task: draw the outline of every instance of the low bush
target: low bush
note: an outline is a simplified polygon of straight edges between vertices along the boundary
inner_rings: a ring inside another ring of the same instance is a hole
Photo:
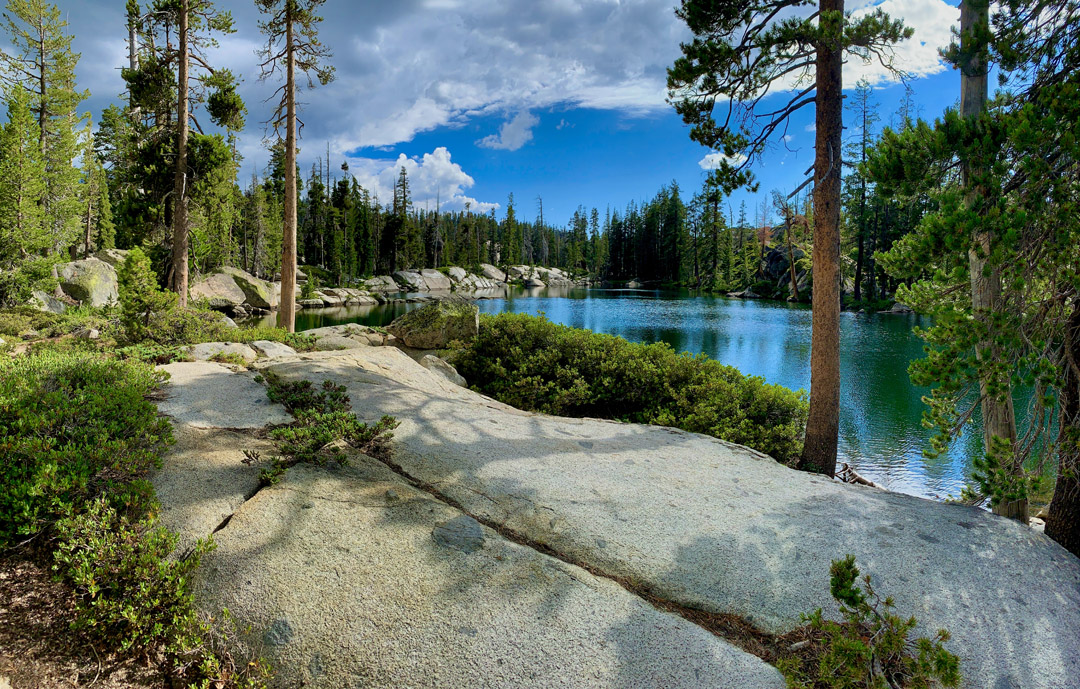
[[[804,393],[765,383],[761,377],[745,375],[708,357],[677,353],[665,344],[633,344],[621,338],[557,325],[541,317],[506,313],[494,316],[483,315],[479,334],[471,345],[453,355],[452,362],[475,389],[518,408],[576,417],[595,417],[671,426],[749,446],[786,463],[795,460],[800,452],[809,407]]]
[[[862,579],[865,589],[858,585],[860,573],[851,554],[844,559],[831,562],[830,589],[832,597],[839,603],[843,622],[824,620],[821,608],[803,618],[809,625],[810,640],[799,656],[780,660],[777,665],[785,676],[789,689],[929,689],[933,687],[957,687],[960,681],[959,658],[946,650],[943,645],[950,638],[947,630],[939,630],[933,638],[908,638],[918,623],[914,617],[903,619],[892,612],[894,604],[891,598],[881,599],[871,584],[869,574]]]
[[[52,570],[78,594],[75,629],[110,652],[133,653],[160,660],[169,685],[226,688],[263,686],[266,665],[254,659],[237,666],[236,659],[223,649],[222,630],[199,618],[190,597],[190,575],[210,545],[201,543],[186,555],[173,552],[178,539],[155,522],[157,504],[152,485],[139,476],[160,463],[160,452],[172,439],[171,427],[148,399],[167,376],[144,363],[61,348],[62,343],[46,342],[17,357],[0,359],[0,549],[25,537],[45,534],[36,542],[52,544]]]
[[[119,322],[115,309],[108,308],[100,309],[85,306],[70,308],[61,315],[42,311],[26,306],[0,310],[0,336],[19,337],[32,332],[43,338],[59,337],[96,328],[103,337],[119,334]]]
[[[172,439],[170,427],[147,398],[167,376],[140,362],[103,359],[90,353],[44,350],[0,361],[0,487],[0,547],[19,536],[32,535],[76,506],[87,502],[111,487],[124,484],[156,464],[160,449]]]
[[[54,266],[63,260],[58,254],[48,257],[34,257],[19,261],[0,270],[0,306],[14,306],[27,303],[34,290],[39,290],[50,293],[57,287],[58,282],[53,273]]]
[[[188,556],[175,559],[169,558],[179,539],[157,524],[152,516],[134,520],[118,511],[103,497],[90,502],[84,512],[58,521],[56,531],[59,541],[53,568],[78,594],[75,629],[86,632],[92,639],[118,645],[119,651],[144,653],[162,647],[168,652],[179,653],[198,645],[200,627],[191,596],[189,580],[202,555],[212,547],[201,541]]]
[[[343,442],[364,454],[381,459],[388,458],[394,429],[400,424],[391,417],[385,416],[373,425],[360,422],[350,410],[351,404],[344,387],[335,385],[332,381],[325,381],[319,389],[309,381],[284,381],[268,373],[267,379],[269,399],[283,405],[297,420],[292,424],[274,429],[270,434],[281,456],[271,458],[269,468],[263,470],[262,478],[265,483],[276,483],[289,467],[299,463],[324,464],[329,461],[345,464],[348,459],[339,444]]]

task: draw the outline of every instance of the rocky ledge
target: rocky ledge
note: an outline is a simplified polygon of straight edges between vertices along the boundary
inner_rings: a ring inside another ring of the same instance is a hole
[[[947,646],[961,657],[966,687],[1065,689],[1080,676],[1080,561],[1039,533],[974,508],[938,503],[795,472],[750,449],[674,429],[523,413],[452,383],[395,348],[362,346],[352,349],[256,359],[253,367],[287,379],[332,380],[347,387],[356,415],[366,421],[391,413],[399,420],[392,465],[357,455],[349,469],[297,467],[274,487],[257,490],[257,468],[244,464],[243,450],[263,448],[252,410],[267,424],[280,423],[284,410],[268,404],[253,374],[205,363],[171,365],[173,381],[162,409],[178,423],[178,441],[156,478],[165,520],[189,540],[213,533],[219,548],[205,558],[196,582],[198,603],[211,613],[225,607],[253,631],[248,639],[279,668],[279,686],[783,687],[776,670],[681,617],[659,611],[632,592],[640,589],[685,608],[738,615],[768,633],[799,627],[801,614],[819,607],[836,616],[828,591],[828,562],[852,553],[882,592],[894,597],[900,614],[917,616],[922,633],[946,627],[953,635]]]

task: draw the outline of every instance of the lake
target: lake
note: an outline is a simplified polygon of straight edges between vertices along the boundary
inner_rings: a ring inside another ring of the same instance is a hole
[[[766,381],[795,389],[810,389],[811,310],[802,305],[733,299],[685,292],[614,289],[552,288],[535,289],[512,288],[504,298],[477,301],[482,313],[514,312],[546,315],[550,320],[577,328],[618,335],[637,342],[666,342],[679,351],[702,352],[749,375],[762,376]],[[948,452],[932,460],[922,456],[931,433],[921,425],[923,390],[912,386],[906,370],[911,360],[923,356],[922,341],[911,332],[914,326],[928,324],[919,316],[909,315],[845,313],[841,314],[841,361],[842,383],[839,449],[840,460],[848,462],[863,475],[895,491],[939,499],[958,494],[970,476],[972,458],[981,453],[981,431],[970,429]],[[423,304],[389,304],[376,306],[300,310],[296,316],[297,330],[351,322],[375,326],[386,325],[403,312]]]

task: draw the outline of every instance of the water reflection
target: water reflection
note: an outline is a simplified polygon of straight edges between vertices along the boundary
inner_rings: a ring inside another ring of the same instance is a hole
[[[543,313],[555,322],[644,342],[666,342],[678,351],[703,352],[744,372],[793,389],[810,389],[811,311],[802,305],[738,300],[676,292],[646,290],[561,288],[512,289],[504,298],[478,301],[481,312]],[[841,381],[840,456],[864,475],[894,490],[936,498],[957,495],[970,476],[972,458],[979,453],[980,433],[970,431],[948,452],[931,461],[921,455],[931,433],[921,426],[923,390],[913,387],[906,372],[910,361],[923,355],[922,342],[910,332],[914,325],[924,324],[918,315],[843,314],[841,321]],[[297,315],[297,330],[354,322],[370,325],[385,325],[403,313],[422,304],[402,303],[299,311]]]

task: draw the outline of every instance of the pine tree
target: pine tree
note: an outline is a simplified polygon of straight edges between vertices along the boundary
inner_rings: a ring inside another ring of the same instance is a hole
[[[80,56],[71,49],[72,35],[66,33],[67,24],[57,6],[40,0],[8,0],[4,14],[7,30],[15,49],[13,53],[0,52],[5,69],[0,72],[8,86],[21,85],[29,94],[29,106],[37,121],[39,146],[44,166],[43,221],[51,234],[52,251],[74,247],[80,235],[79,169],[73,164],[80,152],[78,138],[82,117],[77,114],[79,103],[89,96],[88,92],[76,90],[75,69]]]
[[[0,138],[0,265],[6,270],[14,270],[23,259],[33,254],[43,254],[53,250],[53,239],[46,222],[43,201],[46,190],[44,179],[45,166],[40,146],[38,123],[31,110],[31,95],[20,86],[14,86],[8,94],[8,122],[4,124]]]
[[[297,207],[296,161],[297,151],[297,97],[299,89],[296,77],[297,69],[308,77],[308,87],[313,86],[312,75],[324,85],[333,79],[333,68],[319,63],[330,57],[331,53],[318,39],[317,25],[323,20],[316,13],[325,0],[256,0],[256,5],[267,17],[259,26],[267,38],[266,48],[261,52],[261,78],[267,78],[284,70],[285,82],[279,90],[281,96],[272,121],[276,129],[285,128],[284,219],[281,273],[282,277],[281,302],[277,323],[292,333],[295,329],[295,315]]]
[[[681,46],[683,54],[668,71],[668,94],[696,141],[726,155],[714,177],[726,192],[745,185],[756,188],[750,169],[772,137],[782,131],[791,115],[804,107],[815,105],[816,134],[814,175],[815,221],[813,304],[810,411],[800,469],[834,475],[838,440],[840,391],[839,340],[840,283],[839,228],[840,219],[842,106],[842,67],[845,54],[888,62],[887,48],[911,35],[911,30],[877,10],[858,19],[844,13],[844,0],[797,3],[786,0],[683,0],[675,13],[686,22],[696,38]],[[770,102],[767,113],[757,109],[774,83],[793,75],[814,80],[809,86],[800,85],[785,105],[776,108]],[[793,16],[784,10],[806,4],[817,8],[811,17]],[[719,119],[713,119],[717,102],[722,103]]]

